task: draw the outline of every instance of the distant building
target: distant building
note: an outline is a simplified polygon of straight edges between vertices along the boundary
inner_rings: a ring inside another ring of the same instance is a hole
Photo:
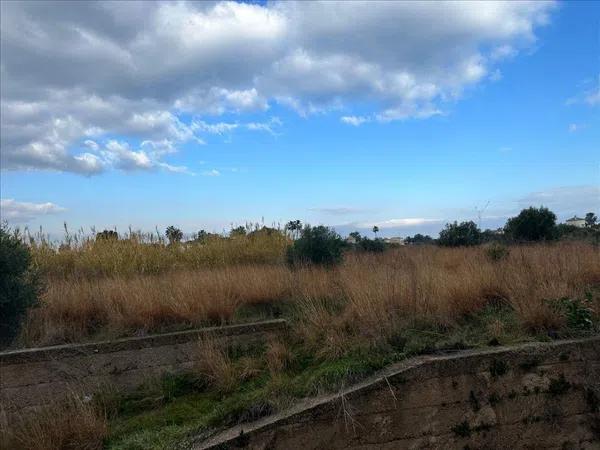
[[[403,238],[399,237],[391,237],[389,238],[384,238],[384,242],[388,244],[399,245],[404,245],[405,243]]]
[[[586,222],[584,218],[576,217],[578,216],[574,216],[571,218],[566,220],[565,223],[568,225],[574,226],[579,228],[583,228],[586,226]]]
[[[356,244],[357,242],[356,238],[352,236],[348,236],[347,238],[346,236],[345,242],[349,244]]]

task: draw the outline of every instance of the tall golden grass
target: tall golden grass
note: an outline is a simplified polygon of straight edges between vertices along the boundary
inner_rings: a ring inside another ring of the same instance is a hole
[[[108,421],[104,413],[100,412],[98,407],[90,402],[86,402],[78,396],[72,395],[63,402],[45,406],[34,412],[21,415],[0,416],[0,447],[4,449],[35,450],[55,450],[59,449],[98,450],[103,449],[103,441],[108,435]]]
[[[243,236],[228,238],[213,234],[201,242],[192,241],[174,245],[168,245],[161,239],[149,234],[131,232],[119,240],[99,239],[81,236],[76,239],[69,236],[60,246],[52,244],[46,239],[29,238],[34,263],[44,275],[54,278],[93,278],[113,276],[122,277],[161,273],[187,269],[192,270],[203,268],[222,267],[239,264],[277,264],[282,263],[289,240],[283,233],[262,228]]]
[[[83,249],[68,261],[78,261],[73,266],[64,265],[49,276],[41,307],[30,312],[21,338],[25,345],[48,344],[161,330],[170,327],[186,327],[209,323],[224,323],[234,320],[236,311],[248,305],[289,301],[298,310],[299,330],[309,343],[313,341],[325,351],[335,354],[343,352],[349,338],[374,343],[387,337],[404,324],[415,320],[428,321],[441,325],[450,325],[465,315],[479,310],[491,302],[502,302],[512,307],[525,327],[537,329],[559,326],[563,318],[544,301],[563,297],[580,298],[592,287],[600,285],[600,256],[598,248],[587,244],[573,242],[511,247],[509,255],[497,262],[488,257],[485,247],[471,248],[405,247],[378,254],[347,254],[342,265],[333,269],[314,267],[292,270],[281,264],[273,264],[277,258],[265,258],[269,263],[238,264],[226,267],[207,267],[200,264],[174,264],[176,268],[160,273],[145,269],[152,264],[131,265],[121,274],[116,268],[96,270]],[[110,262],[110,255],[97,258],[101,267]],[[271,249],[259,255],[275,255],[275,250]],[[144,267],[137,274],[131,267]],[[66,277],[69,269],[77,276]],[[61,258],[60,252],[50,258]],[[161,249],[166,254],[175,250]],[[232,258],[237,263],[245,260]]]

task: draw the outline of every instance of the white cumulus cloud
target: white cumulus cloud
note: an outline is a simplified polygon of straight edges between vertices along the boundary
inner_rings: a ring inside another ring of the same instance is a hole
[[[355,126],[359,126],[371,120],[367,117],[361,116],[342,116],[340,119],[341,122],[347,124]]]
[[[0,199],[0,212],[3,220],[12,223],[24,223],[43,215],[54,214],[66,211],[66,209],[50,202],[42,203],[19,202],[12,199]]]
[[[4,2],[0,3],[1,113],[0,141],[2,169],[33,169],[67,171],[90,175],[112,168],[136,168],[169,164],[162,159],[186,142],[203,143],[197,132],[217,132],[218,128],[194,129],[193,122],[211,124],[209,117],[229,113],[265,112],[274,103],[291,107],[303,115],[343,108],[348,114],[345,123],[356,124],[362,119],[352,113],[353,105],[366,102],[376,107],[372,117],[381,122],[441,115],[466,89],[496,75],[497,67],[535,42],[537,28],[547,23],[555,2],[422,2],[356,1],[243,3],[230,1],[200,2]],[[147,148],[105,153],[85,141],[111,140],[117,136],[141,142],[170,142],[160,156]],[[273,123],[255,122],[245,128],[273,132]],[[590,104],[598,104],[598,90],[589,90],[583,100]],[[121,154],[116,164],[112,154]]]

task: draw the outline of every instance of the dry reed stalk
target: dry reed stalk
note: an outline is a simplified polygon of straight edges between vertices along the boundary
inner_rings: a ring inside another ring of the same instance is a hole
[[[103,446],[103,441],[108,435],[108,422],[106,416],[102,413],[90,402],[86,402],[78,396],[73,395],[63,402],[43,407],[38,410],[17,416],[13,415],[4,417],[0,424],[0,439],[1,447],[7,449],[34,450],[100,450]]]

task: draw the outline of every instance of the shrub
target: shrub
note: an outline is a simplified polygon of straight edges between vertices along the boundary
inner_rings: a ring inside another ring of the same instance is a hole
[[[342,258],[342,251],[344,246],[344,242],[339,235],[333,229],[323,226],[312,227],[308,225],[301,230],[301,235],[288,250],[288,262],[291,264],[301,264],[310,263],[322,265],[334,265],[340,262]]]
[[[419,233],[418,233],[411,237],[409,236],[405,238],[405,243],[408,244],[420,245],[427,244],[433,244],[434,240],[431,236],[427,235],[423,235]]]
[[[353,238],[354,242],[348,245],[356,250],[367,252],[379,253],[384,251],[387,247],[386,243],[381,238],[370,239],[365,236],[361,236],[359,232],[355,231],[350,233],[348,237]]]
[[[371,252],[376,253],[383,252],[386,248],[385,242],[381,239],[370,239],[365,237],[359,240],[357,244],[359,249],[366,252]]]
[[[494,243],[486,249],[486,253],[489,259],[495,262],[499,261],[508,257],[510,251],[508,247],[504,245],[498,243]]]
[[[12,233],[4,224],[0,229],[0,345],[9,343],[18,332],[22,316],[28,308],[36,304],[39,291],[39,284],[37,275],[31,266],[31,256],[28,248],[21,240],[16,232]]]
[[[583,300],[577,299],[571,299],[567,297],[552,301],[549,303],[560,313],[566,317],[568,327],[572,329],[588,330],[594,327],[593,318],[594,312],[591,303],[591,295],[587,296],[589,297]]]
[[[451,247],[477,245],[481,243],[481,233],[478,227],[473,221],[463,222],[459,224],[455,221],[454,223],[446,224],[445,228],[440,232],[440,236],[438,240],[439,245]]]
[[[106,229],[96,234],[96,240],[118,240],[119,238],[118,234],[116,231],[112,230],[106,230]]]
[[[530,207],[521,211],[518,216],[509,219],[505,227],[506,234],[516,240],[531,241],[551,240],[557,238],[556,219],[556,215],[547,208],[543,207],[538,208]]]

